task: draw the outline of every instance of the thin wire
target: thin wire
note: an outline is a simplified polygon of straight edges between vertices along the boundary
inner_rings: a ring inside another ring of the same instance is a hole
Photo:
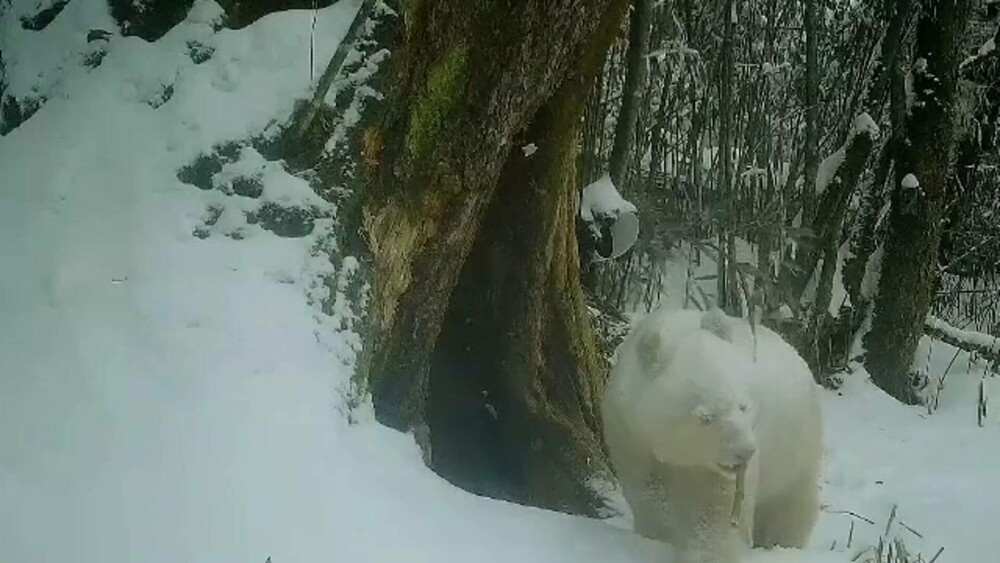
[[[310,67],[310,84],[314,81],[315,64],[314,63],[315,39],[315,33],[317,18],[317,5],[316,0],[312,0],[312,14],[310,38],[310,57],[309,61]]]

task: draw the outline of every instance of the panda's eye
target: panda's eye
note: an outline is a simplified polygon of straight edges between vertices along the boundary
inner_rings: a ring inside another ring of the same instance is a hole
[[[708,425],[712,424],[715,420],[715,416],[710,412],[702,409],[695,410],[695,415],[698,420],[701,424]]]

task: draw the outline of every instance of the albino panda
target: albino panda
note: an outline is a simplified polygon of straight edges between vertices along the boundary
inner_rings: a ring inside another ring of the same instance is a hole
[[[725,316],[720,310],[702,311],[658,311],[645,318],[622,344],[602,402],[604,431],[612,462],[635,517],[635,530],[644,536],[669,542],[677,549],[682,563],[736,563],[748,546],[802,547],[806,544],[819,512],[818,482],[822,450],[822,429],[818,390],[807,364],[779,335],[764,327],[756,327],[756,339],[745,321]],[[742,500],[736,498],[738,476],[742,479]]]

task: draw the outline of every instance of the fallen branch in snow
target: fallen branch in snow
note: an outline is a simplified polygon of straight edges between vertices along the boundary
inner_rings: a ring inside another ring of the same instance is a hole
[[[984,333],[959,329],[936,317],[929,315],[925,321],[924,333],[934,338],[968,352],[975,353],[994,363],[1000,362],[1000,340],[995,336]]]

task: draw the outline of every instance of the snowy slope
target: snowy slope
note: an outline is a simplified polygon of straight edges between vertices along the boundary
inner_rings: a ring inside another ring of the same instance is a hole
[[[994,560],[1000,551],[1000,538],[993,529],[1000,504],[1000,489],[993,483],[1000,472],[1000,420],[995,413],[980,429],[976,416],[978,386],[983,374],[983,366],[968,363],[968,355],[962,352],[947,375],[938,410],[928,416],[926,408],[906,407],[894,402],[869,383],[863,370],[847,378],[842,397],[829,393],[824,404],[827,427],[827,466],[823,499],[832,511],[852,511],[876,522],[875,526],[847,515],[830,514],[823,518],[813,543],[817,546],[846,543],[851,518],[856,521],[855,539],[874,539],[884,528],[894,505],[898,505],[897,518],[924,536],[923,540],[898,526],[893,529],[907,539],[907,545],[931,556],[942,546],[945,550],[937,561],[958,563]],[[934,344],[927,370],[933,378],[940,378],[957,352],[950,345]],[[987,376],[987,389],[999,388],[997,380]]]
[[[628,517],[605,523],[489,500],[461,492],[425,469],[411,438],[374,424],[364,405],[354,426],[342,414],[358,339],[312,305],[329,266],[311,250],[330,232],[335,209],[306,237],[285,240],[245,221],[250,199],[202,190],[178,181],[176,171],[216,143],[247,137],[283,120],[308,87],[309,12],[275,14],[239,32],[212,32],[213,4],[201,1],[198,14],[154,44],[115,36],[101,65],[91,72],[71,65],[46,70],[49,100],[35,116],[0,141],[0,561],[6,563],[260,563],[433,561],[574,563],[670,561],[669,549],[623,530]],[[949,385],[941,411],[928,419],[889,402],[857,377],[840,397],[831,394],[826,401],[830,450],[824,502],[884,522],[892,503],[899,502],[901,518],[926,536],[927,552],[946,545],[940,563],[970,561],[1000,552],[1000,540],[987,527],[1000,499],[990,487],[997,470],[999,427],[976,428],[965,384]],[[849,517],[831,513],[822,517],[813,552],[755,553],[749,560],[762,563],[848,561],[846,553],[827,551],[833,539],[845,542]],[[320,206],[305,184],[247,150],[233,167],[262,170],[263,198]],[[316,64],[321,66],[343,35],[360,0],[344,0],[319,13]],[[103,0],[75,0],[69,5],[97,21],[105,17]],[[216,49],[211,59],[196,65],[186,53],[192,38]],[[205,239],[194,236],[212,205],[224,212]],[[878,532],[859,526],[854,542],[873,539]],[[79,34],[80,24],[55,20],[54,26]],[[168,84],[173,87],[169,100],[152,108]]]

